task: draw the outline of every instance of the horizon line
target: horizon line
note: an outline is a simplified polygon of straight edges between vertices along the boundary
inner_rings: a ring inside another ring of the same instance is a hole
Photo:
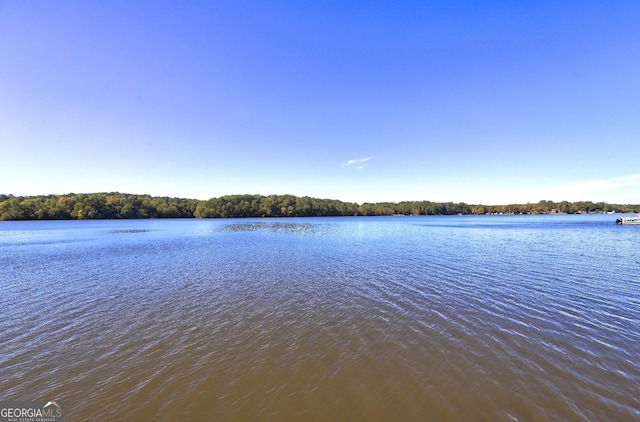
[[[573,201],[563,200],[558,201],[550,199],[544,199],[534,202],[530,202],[491,203],[474,203],[463,201],[452,201],[450,200],[442,201],[426,199],[414,200],[403,200],[395,201],[391,200],[379,201],[366,201],[362,202],[352,201],[334,198],[325,198],[306,195],[300,195],[285,193],[273,193],[268,195],[257,193],[225,194],[204,199],[165,195],[155,195],[147,193],[133,193],[117,191],[98,191],[96,192],[81,192],[53,193],[30,195],[19,195],[8,193],[0,193],[0,197],[27,198],[31,198],[52,196],[87,195],[114,194],[137,196],[147,196],[153,198],[161,198],[178,199],[198,201],[206,201],[223,197],[236,196],[259,196],[263,197],[276,196],[291,196],[301,198],[305,197],[314,199],[339,201],[345,203],[357,204],[359,206],[366,204],[383,204],[385,203],[394,204],[413,202],[450,203],[457,204],[464,204],[474,206],[508,206],[531,205],[539,204],[545,202],[550,202],[557,204],[566,202],[570,204],[581,203],[581,202],[594,204],[601,203],[609,205],[640,206],[640,203],[626,203],[602,201],[584,200]],[[5,200],[0,200],[1,203]]]

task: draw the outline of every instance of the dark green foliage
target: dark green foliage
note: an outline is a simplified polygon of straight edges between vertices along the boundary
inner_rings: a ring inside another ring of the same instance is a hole
[[[0,195],[0,220],[106,219],[174,218],[281,217],[343,216],[426,215],[483,214],[525,214],[615,212],[638,212],[640,205],[614,205],[601,202],[566,202],[541,201],[536,204],[522,204],[491,206],[487,205],[468,205],[463,203],[420,201],[389,202],[356,204],[335,200],[287,195],[228,195],[203,201],[187,199],[116,193],[77,194],[19,197],[11,195]]]
[[[117,193],[96,193],[94,194],[78,194],[56,195],[25,197],[16,197],[9,195],[0,196],[0,220],[49,220],[72,219],[116,219],[139,218],[169,218],[192,217],[198,201],[190,199],[166,198],[152,197],[148,195],[136,195]]]
[[[634,213],[640,211],[640,205],[632,205],[610,204],[603,202],[593,202],[589,201],[569,202],[566,201],[556,202],[548,200],[544,200],[534,204],[519,204],[492,206],[474,206],[471,213],[480,214],[488,213],[493,214],[551,214],[555,213],[564,214],[593,213],[605,213],[609,212],[626,213]]]
[[[339,216],[358,215],[359,206],[354,203],[347,203],[337,200],[319,199],[307,197],[298,197],[291,195],[272,195],[268,196],[256,195],[229,195],[198,202],[193,216],[200,218],[225,217],[298,217],[321,216]]]

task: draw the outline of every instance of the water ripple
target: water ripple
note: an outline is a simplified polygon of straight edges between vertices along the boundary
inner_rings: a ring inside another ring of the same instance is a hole
[[[632,420],[640,417],[640,299],[636,276],[640,255],[632,249],[634,233],[615,231],[615,225],[589,226],[574,218],[517,220],[410,218],[400,219],[298,219],[270,221],[101,222],[81,227],[57,225],[40,234],[34,229],[4,236],[0,281],[0,393],[4,399],[60,397],[73,420],[111,419],[328,420],[420,420],[426,417],[442,420]],[[618,253],[620,246],[633,256]]]

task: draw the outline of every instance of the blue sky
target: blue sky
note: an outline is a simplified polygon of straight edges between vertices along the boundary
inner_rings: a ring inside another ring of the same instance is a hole
[[[0,193],[24,195],[112,191],[205,199],[227,194],[292,194],[361,202],[423,200],[494,204],[537,202],[544,199],[640,204],[640,3],[636,1],[254,1],[15,1],[0,2]]]

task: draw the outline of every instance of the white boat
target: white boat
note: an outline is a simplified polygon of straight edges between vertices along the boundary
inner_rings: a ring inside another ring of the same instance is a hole
[[[640,214],[636,214],[638,215],[632,217],[624,216],[617,217],[616,224],[631,225],[640,225]]]

